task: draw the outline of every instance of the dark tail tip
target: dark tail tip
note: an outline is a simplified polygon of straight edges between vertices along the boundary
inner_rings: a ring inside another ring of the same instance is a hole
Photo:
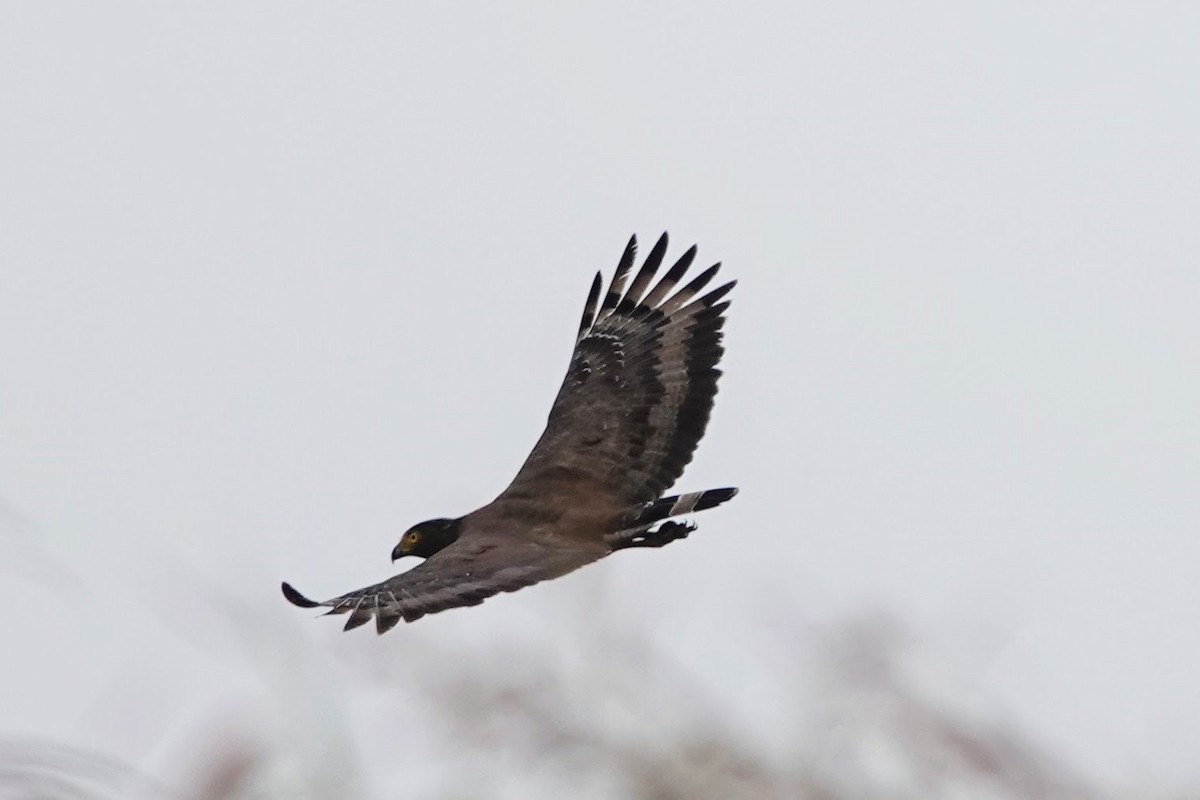
[[[699,511],[705,510],[714,507],[731,499],[740,491],[736,488],[723,488],[705,491],[699,499],[694,510]]]
[[[286,599],[292,604],[302,608],[313,608],[317,607],[321,604],[311,600],[300,593],[285,581],[281,584],[282,591]]]

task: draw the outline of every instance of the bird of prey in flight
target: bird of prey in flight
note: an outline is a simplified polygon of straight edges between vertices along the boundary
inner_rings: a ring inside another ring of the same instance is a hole
[[[717,389],[723,324],[734,280],[702,294],[721,266],[715,264],[675,291],[697,255],[694,245],[654,284],[669,242],[664,232],[627,287],[637,251],[636,236],[630,239],[601,303],[602,277],[598,272],[588,295],[567,373],[551,409],[545,431],[510,485],[494,501],[460,518],[429,520],[405,532],[392,552],[393,561],[407,555],[425,559],[416,567],[382,582],[320,603],[310,600],[286,583],[281,586],[288,601],[304,608],[329,607],[329,614],[349,613],[346,631],[374,620],[379,633],[434,612],[481,603],[485,598],[561,576],[622,549],[662,546],[687,536],[696,526],[670,519],[710,508],[731,499],[738,490],[727,488],[663,497],[689,463],[708,422]]]

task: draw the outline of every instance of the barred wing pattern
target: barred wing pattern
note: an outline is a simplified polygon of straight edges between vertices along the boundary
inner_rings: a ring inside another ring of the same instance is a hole
[[[348,631],[375,619],[377,632],[383,634],[402,620],[411,622],[425,615],[456,607],[477,605],[495,594],[514,591],[541,581],[561,576],[600,558],[605,552],[600,548],[584,548],[506,537],[482,535],[463,539],[430,557],[411,570],[374,585],[322,602],[311,601],[285,582],[282,587],[287,600],[304,608],[328,607],[328,614],[351,614],[343,628]]]
[[[538,497],[540,488],[561,481],[594,485],[627,507],[654,501],[681,476],[706,428],[717,389],[724,313],[730,302],[721,300],[737,283],[733,280],[700,297],[702,291],[718,273],[720,263],[709,268],[671,295],[694,260],[697,247],[689,248],[649,292],[645,293],[663,261],[669,239],[664,232],[631,283],[625,288],[637,251],[636,236],[630,240],[606,294],[597,310],[603,278],[597,274],[586,304],[570,366],[552,408],[545,431],[511,485],[497,500]]]

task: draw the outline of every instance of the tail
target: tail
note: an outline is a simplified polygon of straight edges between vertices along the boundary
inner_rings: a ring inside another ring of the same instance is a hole
[[[728,501],[738,493],[738,488],[719,488],[680,495],[664,497],[643,506],[638,515],[628,526],[634,528],[652,524],[664,519],[709,509]]]

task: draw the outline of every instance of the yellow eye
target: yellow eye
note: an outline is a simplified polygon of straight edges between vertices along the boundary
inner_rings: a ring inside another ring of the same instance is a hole
[[[403,538],[406,543],[411,545],[417,541],[419,537],[418,532],[410,531],[405,533]]]

